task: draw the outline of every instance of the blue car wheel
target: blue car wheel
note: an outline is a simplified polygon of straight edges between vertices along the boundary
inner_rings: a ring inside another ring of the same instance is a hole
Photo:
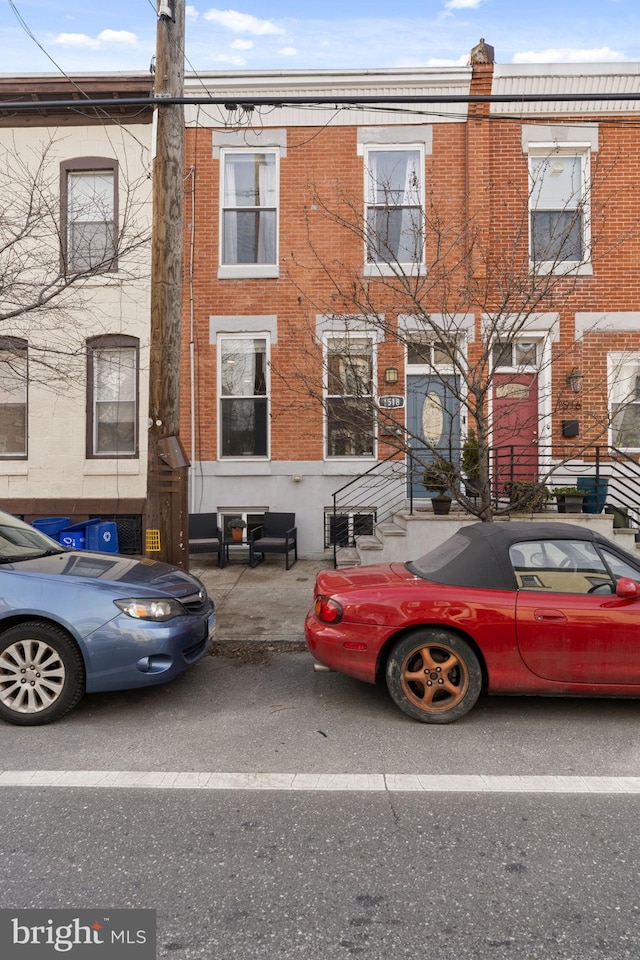
[[[61,628],[43,621],[33,620],[14,626],[0,635],[0,717],[11,723],[25,726],[45,724],[60,718],[77,704],[85,692],[85,672],[83,658],[76,644]]]

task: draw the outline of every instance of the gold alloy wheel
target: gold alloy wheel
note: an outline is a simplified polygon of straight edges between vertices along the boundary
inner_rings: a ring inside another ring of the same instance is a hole
[[[432,712],[441,712],[450,710],[460,703],[467,692],[469,684],[469,674],[467,666],[464,661],[452,648],[440,643],[422,643],[407,654],[401,665],[400,672],[402,689],[409,701],[421,710]]]

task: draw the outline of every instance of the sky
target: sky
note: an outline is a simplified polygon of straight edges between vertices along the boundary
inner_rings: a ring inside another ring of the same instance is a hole
[[[636,0],[404,0],[399,5],[390,0],[306,0],[231,0],[216,7],[210,0],[195,0],[186,4],[186,70],[200,72],[259,70],[360,69],[463,65],[481,37],[494,47],[496,63],[603,62],[640,61],[640,3]],[[0,72],[6,74],[134,71],[147,72],[155,50],[156,0],[0,0]]]

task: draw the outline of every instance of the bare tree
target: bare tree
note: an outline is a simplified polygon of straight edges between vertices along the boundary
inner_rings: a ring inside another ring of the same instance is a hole
[[[98,176],[78,178],[70,188],[65,207],[61,199],[60,157],[63,135],[54,133],[29,150],[13,136],[5,137],[0,146],[0,336],[29,340],[29,378],[52,382],[75,374],[73,362],[83,356],[83,345],[87,332],[86,317],[91,317],[91,334],[112,328],[113,318],[106,314],[95,278],[115,272],[122,281],[148,276],[149,215],[144,209],[149,200],[148,176],[129,178],[125,150],[114,147],[119,158],[119,183],[114,186],[120,201],[116,224],[107,186]],[[110,139],[123,138],[124,132],[115,132]],[[3,355],[3,362],[10,363],[10,357]]]
[[[336,186],[331,196],[311,185],[307,214],[308,254],[291,257],[289,274],[309,322],[303,334],[292,326],[289,335],[297,341],[301,359],[297,375],[303,390],[323,406],[332,431],[345,443],[345,455],[373,454],[374,432],[378,433],[384,452],[407,458],[413,478],[422,483],[425,469],[437,467],[463,507],[484,522],[523,506],[522,492],[535,493],[566,465],[606,440],[612,422],[606,384],[594,385],[588,404],[573,391],[566,371],[579,369],[581,346],[551,319],[573,302],[584,264],[595,265],[638,234],[637,222],[616,237],[600,229],[614,200],[606,183],[616,161],[606,171],[602,162],[587,189],[567,188],[561,202],[533,217],[546,179],[559,171],[569,184],[580,179],[568,166],[576,160],[554,153],[533,163],[527,189],[505,191],[487,231],[487,218],[434,192],[423,201],[418,182],[403,169],[400,176],[389,164],[382,172],[368,171],[374,200],[364,205]],[[362,330],[371,331],[378,343],[379,367],[396,365],[403,354],[427,382],[439,384],[417,429],[396,410],[380,406],[380,394],[388,388],[375,373]],[[342,332],[324,354],[322,379],[317,374],[322,354],[314,324],[317,315],[336,318]],[[575,417],[578,407],[585,421],[581,437],[552,438],[551,426],[559,417]],[[534,389],[543,414],[527,412],[527,400]],[[534,450],[525,438],[538,434]],[[488,185],[488,196],[501,196]]]

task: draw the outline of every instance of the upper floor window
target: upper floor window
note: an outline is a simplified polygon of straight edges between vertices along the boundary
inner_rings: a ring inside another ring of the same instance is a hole
[[[27,341],[19,338],[7,337],[0,337],[0,457],[8,459],[24,459],[27,455],[27,411],[28,357]]]
[[[222,457],[268,457],[268,342],[266,337],[245,336],[241,337],[220,337],[218,350],[220,369],[218,381],[220,385],[220,445]]]
[[[230,150],[221,152],[222,190],[220,276],[277,276],[278,253],[277,244],[278,222],[278,154],[276,150],[256,151],[243,151]]]
[[[139,345],[137,339],[127,336],[108,335],[90,339],[87,344],[87,458],[132,458],[138,456],[138,413]]]
[[[368,273],[389,273],[399,269],[409,272],[424,268],[424,224],[423,219],[424,197],[424,155],[422,147],[389,147],[382,148],[368,147],[365,152],[366,202],[366,264]]]
[[[363,336],[333,337],[326,340],[326,394],[325,398],[326,420],[326,457],[372,457],[374,452],[373,352],[372,338]]]
[[[589,261],[590,257],[589,240],[589,210],[587,186],[588,181],[589,151],[544,150],[530,150],[529,161],[530,189],[529,193],[530,213],[530,260],[550,271],[570,271]]]
[[[640,450],[640,357],[611,353],[609,357],[609,387],[610,407],[609,416],[611,424],[611,442],[613,446],[625,450]]]
[[[117,205],[117,161],[107,158],[81,158],[61,164],[62,229],[64,256],[67,271],[71,273],[100,272],[116,269],[117,231],[118,214]]]

